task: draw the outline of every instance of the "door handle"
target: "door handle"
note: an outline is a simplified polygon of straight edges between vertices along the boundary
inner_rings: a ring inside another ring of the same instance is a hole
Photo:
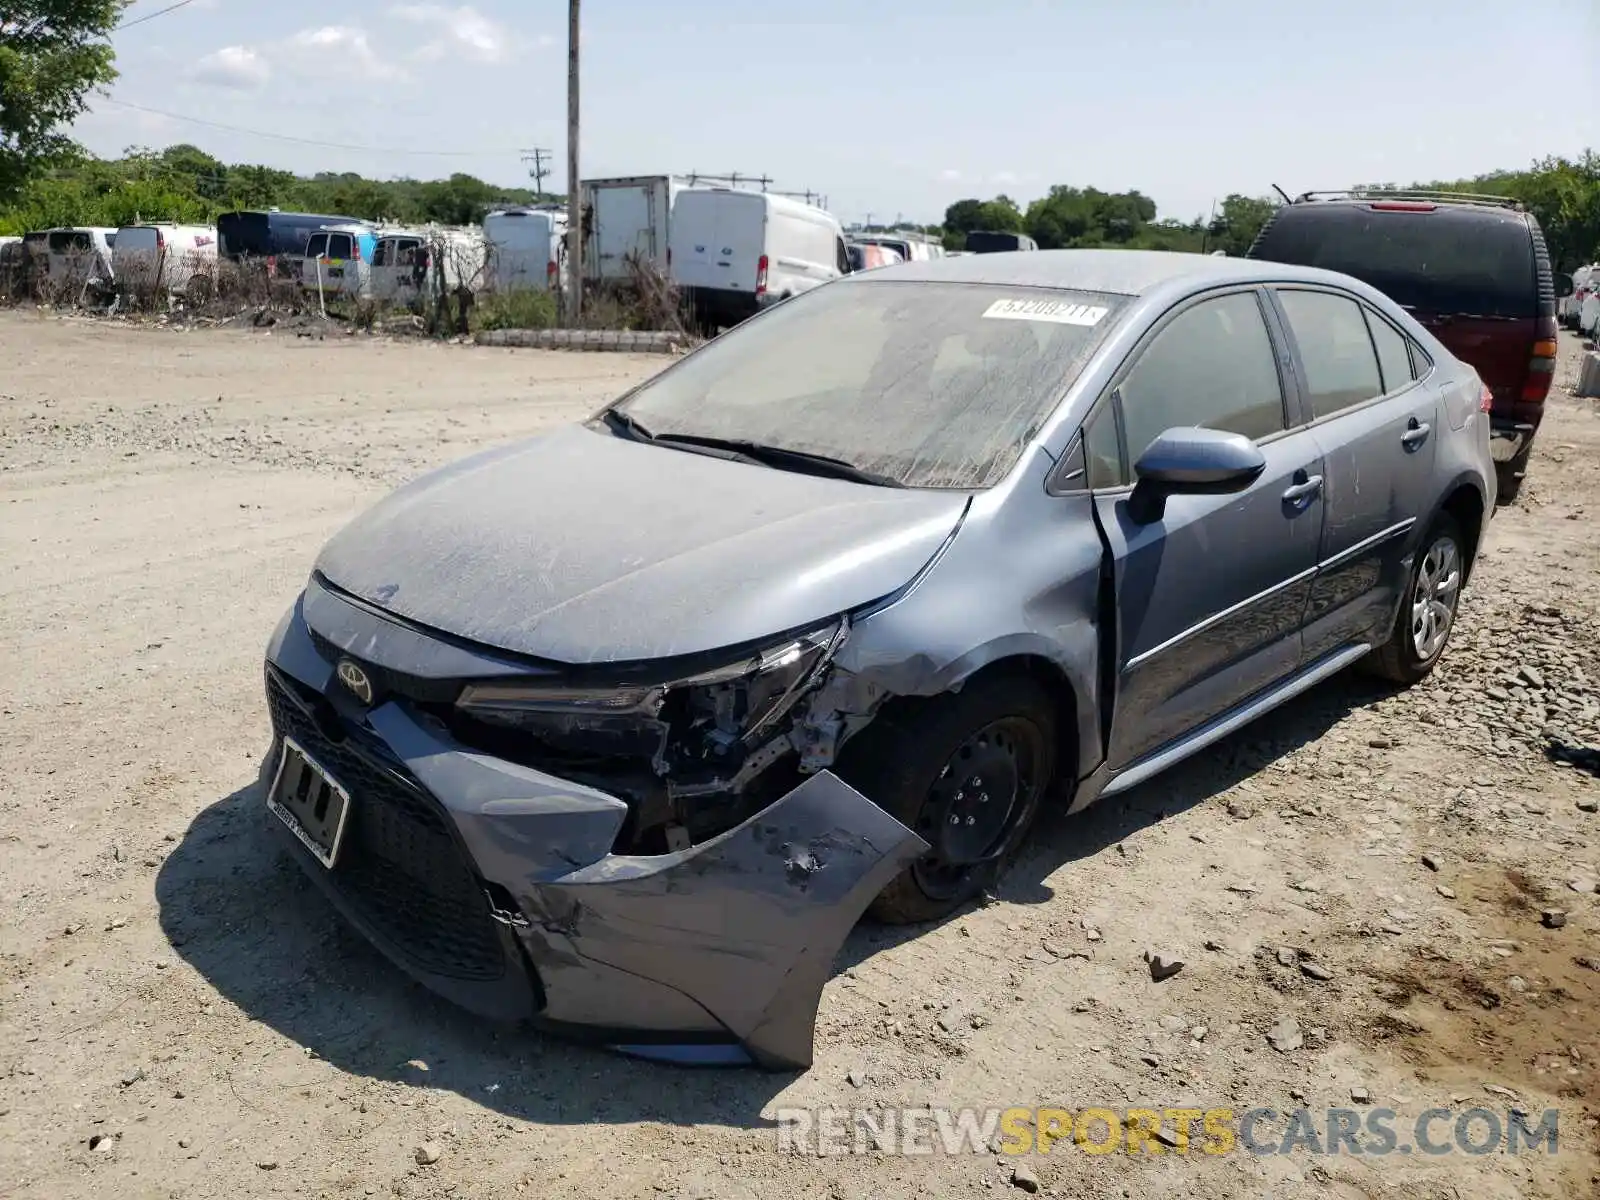
[[[1323,485],[1323,477],[1319,475],[1310,476],[1303,470],[1295,472],[1295,483],[1283,492],[1282,498],[1285,503],[1297,509],[1304,509],[1321,490]]]
[[[1427,423],[1420,423],[1414,416],[1408,423],[1407,429],[1403,434],[1401,440],[1404,447],[1409,450],[1419,447],[1429,435],[1431,430],[1431,425]]]

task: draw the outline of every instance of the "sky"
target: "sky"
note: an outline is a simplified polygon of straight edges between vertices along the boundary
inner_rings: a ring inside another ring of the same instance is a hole
[[[1195,218],[1222,196],[1460,177],[1600,146],[1600,112],[1591,83],[1600,54],[1600,7],[1591,0],[1111,0],[857,0],[587,0],[583,4],[581,177],[699,172],[765,174],[777,189],[818,192],[844,221],[938,220],[953,200],[1006,193],[1024,204],[1057,184],[1144,192],[1164,217]],[[302,172],[353,170],[375,178],[432,178],[463,170],[499,184],[528,186],[522,151],[544,147],[555,163],[546,187],[565,189],[567,5],[565,0],[443,0],[193,0],[114,34],[120,77],[76,125],[76,136],[96,154],[188,141],[226,161],[258,162]],[[134,0],[124,22],[154,13],[174,0]]]

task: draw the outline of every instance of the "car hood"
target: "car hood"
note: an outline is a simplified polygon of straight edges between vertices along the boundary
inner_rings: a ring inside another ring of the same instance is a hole
[[[908,583],[948,539],[969,502],[965,493],[886,488],[802,474],[634,442],[573,425],[550,434],[475,455],[410,483],[352,522],[322,550],[316,569],[333,586],[395,615],[483,645],[564,663],[621,662],[693,654],[754,641],[816,622],[882,597]]]

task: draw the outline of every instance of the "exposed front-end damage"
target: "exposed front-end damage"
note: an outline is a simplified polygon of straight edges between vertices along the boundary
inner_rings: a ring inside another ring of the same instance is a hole
[[[807,776],[830,765],[850,716],[857,727],[871,712],[841,713],[836,706],[859,691],[834,681],[834,657],[851,634],[849,618],[840,618],[797,636],[781,638],[719,666],[661,680],[622,673],[603,682],[566,677],[493,680],[467,683],[453,704],[427,707],[464,744],[616,794],[628,803],[628,814],[613,849],[618,853],[657,854],[682,850],[717,836],[772,804]]]
[[[851,631],[843,618],[717,666],[655,681],[624,670],[604,682],[592,672],[541,675],[448,643],[418,654],[421,632],[383,617],[315,580],[273,636],[266,679],[277,738],[262,772],[265,787],[279,779],[286,738],[349,793],[350,814],[331,868],[298,836],[285,842],[340,909],[398,964],[455,1002],[496,1017],[534,1016],[550,1026],[586,1032],[629,1051],[694,1061],[751,1061],[773,1069],[809,1066],[816,1005],[841,941],[879,891],[928,844],[826,768],[845,734],[868,720],[878,699],[832,663]],[[351,692],[352,669],[368,691]]]

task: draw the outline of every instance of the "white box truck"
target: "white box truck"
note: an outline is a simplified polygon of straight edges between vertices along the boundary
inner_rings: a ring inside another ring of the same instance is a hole
[[[671,215],[677,194],[690,184],[684,176],[650,175],[586,180],[581,183],[581,200],[585,222],[583,256],[585,280],[590,283],[625,282],[631,278],[627,258],[635,254],[641,262],[652,264],[664,277],[668,272]]]

